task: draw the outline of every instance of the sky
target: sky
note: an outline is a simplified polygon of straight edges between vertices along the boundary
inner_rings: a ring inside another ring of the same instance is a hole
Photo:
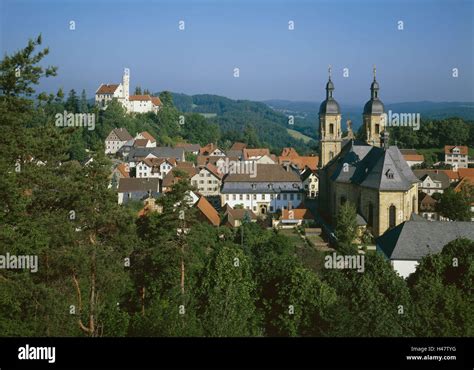
[[[59,66],[58,76],[44,80],[36,91],[55,92],[60,87],[67,91],[74,89],[79,92],[84,89],[91,98],[101,83],[120,83],[124,67],[130,69],[131,91],[138,85],[153,92],[167,90],[189,94],[204,93],[222,95],[234,99],[264,100],[275,99],[321,101],[325,95],[324,87],[328,77],[328,65],[332,65],[332,79],[335,85],[334,97],[342,104],[360,104],[369,99],[373,68],[376,64],[381,98],[386,103],[421,101],[474,101],[474,0],[468,0],[312,0],[134,0],[0,0],[0,49],[2,56],[23,48],[29,39],[42,33],[44,46],[49,46],[50,52],[43,64]],[[289,30],[289,21],[294,21],[294,30]],[[234,77],[234,68],[239,68],[239,77]],[[75,21],[75,30],[70,29],[70,21]],[[179,21],[184,21],[184,30],[179,29]],[[348,68],[349,76],[343,77],[344,68]],[[458,70],[458,77],[453,77],[453,68]]]

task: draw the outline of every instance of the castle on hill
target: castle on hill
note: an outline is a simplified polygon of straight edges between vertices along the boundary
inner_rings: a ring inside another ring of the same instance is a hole
[[[148,94],[142,95],[129,95],[130,76],[130,72],[128,68],[125,68],[122,80],[122,83],[116,84],[101,84],[95,95],[95,103],[102,109],[106,109],[109,102],[115,99],[123,106],[127,113],[143,113],[152,112],[156,113],[160,110],[162,103],[159,97],[155,97]]]

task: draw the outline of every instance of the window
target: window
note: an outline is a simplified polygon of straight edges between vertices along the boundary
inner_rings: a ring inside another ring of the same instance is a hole
[[[301,198],[301,194],[297,194],[296,197],[297,200],[300,200]]]
[[[375,134],[379,134],[380,132],[380,125],[379,124],[375,124]]]
[[[283,194],[283,200],[287,200],[287,194]]]
[[[274,207],[272,206],[270,206],[270,212],[273,212],[274,211]]]
[[[236,200],[236,194],[233,194],[233,200]]]
[[[250,200],[250,194],[246,194],[246,200]]]
[[[396,226],[396,207],[393,205],[392,204],[389,208],[389,228],[392,228]]]
[[[262,194],[262,200],[265,200],[265,194]]]
[[[369,203],[368,208],[368,222],[369,226],[373,226],[374,224],[374,208],[372,203]]]
[[[331,135],[334,134],[334,124],[331,123],[329,126],[329,132]]]
[[[243,194],[240,194],[239,196],[239,200],[243,200]]]
[[[253,194],[253,199],[256,200],[257,199],[257,195],[255,194]]]
[[[229,200],[229,196],[230,195],[226,194],[225,199],[228,200]]]
[[[290,194],[289,197],[290,200],[294,200],[294,194]]]
[[[256,206],[253,206],[253,211],[256,211]]]

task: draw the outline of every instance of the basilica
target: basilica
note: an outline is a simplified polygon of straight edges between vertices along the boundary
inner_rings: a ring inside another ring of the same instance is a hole
[[[334,225],[339,208],[346,202],[351,202],[356,206],[358,223],[365,225],[375,237],[409,219],[412,213],[417,213],[418,201],[418,180],[397,147],[389,144],[389,135],[385,128],[386,124],[384,106],[379,96],[379,87],[374,69],[374,78],[370,87],[371,95],[370,100],[365,104],[363,112],[363,131],[362,140],[356,140],[349,125],[347,136],[342,137],[341,122],[341,109],[333,94],[335,89],[329,72],[329,79],[326,85],[326,99],[321,103],[319,111],[319,132],[320,136],[319,159],[319,211],[327,221]]]

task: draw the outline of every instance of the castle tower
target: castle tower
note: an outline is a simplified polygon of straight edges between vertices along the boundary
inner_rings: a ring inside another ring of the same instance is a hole
[[[374,78],[370,88],[371,92],[371,98],[364,106],[363,118],[364,128],[365,128],[366,142],[370,145],[380,147],[381,145],[381,135],[385,128],[385,123],[384,106],[382,102],[379,98],[379,86],[376,80],[376,68],[374,65],[373,72]]]
[[[124,71],[122,84],[123,86],[123,97],[127,102],[129,99],[129,90],[130,76],[130,72],[129,68],[125,68]]]
[[[331,79],[331,66],[328,70],[329,74],[329,78],[326,87],[326,100],[321,103],[319,111],[319,135],[320,139],[319,150],[319,167],[322,168],[340,152],[342,139],[341,126],[341,116],[339,104],[337,102],[333,97],[334,85]]]

